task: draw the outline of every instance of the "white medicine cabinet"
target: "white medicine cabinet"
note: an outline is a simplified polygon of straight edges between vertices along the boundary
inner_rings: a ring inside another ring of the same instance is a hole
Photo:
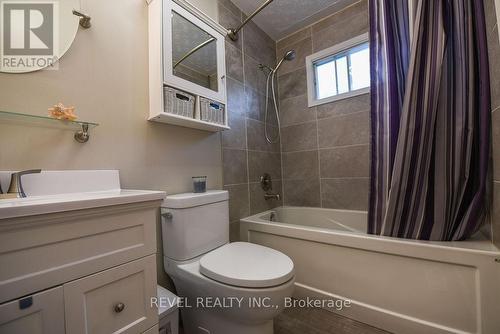
[[[209,131],[217,131],[229,129],[228,125],[226,100],[225,37],[227,31],[223,27],[185,0],[150,0],[149,5],[149,79],[150,111],[149,120]]]

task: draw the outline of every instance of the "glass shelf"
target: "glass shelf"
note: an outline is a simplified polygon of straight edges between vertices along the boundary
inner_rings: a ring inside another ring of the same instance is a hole
[[[46,116],[42,116],[19,113],[14,112],[0,111],[0,123],[10,123],[23,124],[33,126],[54,128],[75,131],[75,140],[82,143],[87,142],[89,138],[88,130],[94,128],[100,124],[78,120],[73,121],[67,120],[60,120]]]

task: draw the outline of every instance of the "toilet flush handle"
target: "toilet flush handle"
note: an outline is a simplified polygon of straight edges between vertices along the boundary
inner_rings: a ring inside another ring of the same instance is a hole
[[[173,216],[171,212],[165,211],[162,210],[161,212],[161,216],[166,219],[168,220],[172,220],[173,218]]]

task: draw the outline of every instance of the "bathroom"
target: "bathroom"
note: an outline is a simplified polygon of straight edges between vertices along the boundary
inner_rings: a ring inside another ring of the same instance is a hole
[[[401,0],[68,0],[40,1],[0,0],[0,310],[0,333],[261,333],[265,334],[326,333],[500,333],[500,55],[500,0]],[[7,33],[17,21],[24,23],[21,41],[46,41],[36,14],[19,16],[27,8],[43,14],[47,4],[60,15],[52,21],[56,53],[39,57],[50,65],[21,64],[22,57],[6,51],[16,32]],[[194,108],[188,118],[167,102],[167,93],[180,105]],[[407,197],[394,199],[387,188],[392,185]],[[453,211],[462,218],[431,219]],[[452,54],[468,60],[451,64]],[[445,108],[454,112],[426,117]],[[428,123],[415,125],[417,114]],[[414,147],[411,157],[403,149]],[[416,128],[423,136],[411,137]]]

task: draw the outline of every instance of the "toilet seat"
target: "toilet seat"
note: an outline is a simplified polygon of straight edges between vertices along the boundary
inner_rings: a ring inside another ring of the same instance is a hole
[[[209,278],[222,283],[235,286],[251,288],[262,288],[276,286],[285,283],[294,277],[294,266],[292,261],[289,257],[282,253],[273,249],[259,245],[245,242],[230,243],[218,248],[203,256],[199,261],[200,269],[200,273]]]

